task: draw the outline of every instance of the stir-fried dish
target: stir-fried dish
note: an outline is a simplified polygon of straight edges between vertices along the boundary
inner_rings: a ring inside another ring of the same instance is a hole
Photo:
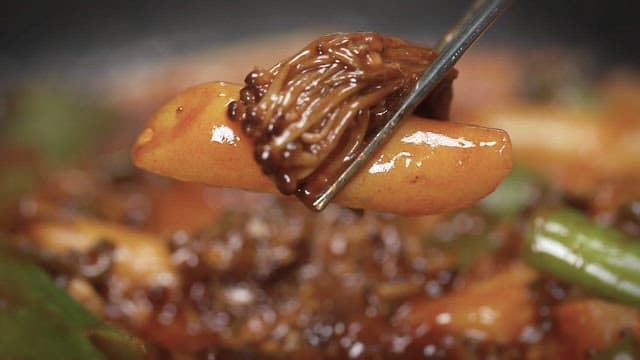
[[[173,179],[133,168],[126,151],[90,152],[106,134],[103,124],[116,118],[113,111],[89,105],[56,89],[39,88],[13,93],[5,115],[9,120],[2,155],[2,239],[0,243],[0,358],[150,358],[154,359],[325,358],[543,359],[640,357],[640,121],[637,98],[640,93],[640,78],[635,72],[611,73],[591,81],[555,82],[552,70],[532,71],[535,60],[497,51],[469,56],[474,63],[461,63],[451,109],[451,122],[408,117],[374,160],[344,190],[337,202],[318,214],[290,197],[213,186],[228,185],[261,192],[276,192],[276,186],[255,161],[252,143],[242,131],[242,124],[227,117],[227,106],[233,101],[249,101],[239,85],[212,82],[189,89],[161,107],[138,136],[133,154],[136,164]],[[488,63],[484,55],[502,61],[491,84],[483,79],[492,69],[472,70]],[[56,132],[38,133],[49,122],[56,124]],[[322,133],[322,126],[304,133],[309,138]],[[511,169],[511,142],[516,166]],[[376,106],[362,113],[370,117]],[[81,131],[83,139],[71,141]]]
[[[269,71],[255,70],[245,77],[245,86],[222,82],[205,83],[185,90],[160,108],[151,118],[133,146],[133,159],[137,166],[152,172],[186,181],[261,191],[274,191],[274,185],[282,194],[295,194],[309,206],[360,153],[368,141],[389,119],[412,88],[420,74],[435,59],[436,51],[375,33],[338,33],[326,35],[306,46],[297,54],[280,62]],[[339,195],[338,202],[352,208],[376,210],[408,215],[421,215],[439,213],[469,206],[490,193],[511,169],[511,145],[508,135],[502,130],[428,119],[420,116],[432,116],[442,120],[447,118],[452,94],[451,84],[457,73],[452,69],[428,97],[417,107],[416,114],[406,117],[400,127]]]

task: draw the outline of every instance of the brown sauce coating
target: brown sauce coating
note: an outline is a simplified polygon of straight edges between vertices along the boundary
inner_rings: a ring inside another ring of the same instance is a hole
[[[230,118],[242,122],[243,130],[255,140],[255,158],[265,173],[273,178],[279,190],[285,194],[296,194],[307,204],[311,203],[322,189],[332,182],[360,152],[370,138],[390,117],[413,87],[416,81],[437,55],[435,50],[411,44],[397,38],[369,32],[357,33],[337,33],[323,36],[308,45],[295,55],[278,63],[269,70],[256,69],[247,75],[239,100],[231,103],[228,108]],[[453,69],[441,84],[416,110],[419,115],[447,120],[452,95],[451,84],[457,73]]]

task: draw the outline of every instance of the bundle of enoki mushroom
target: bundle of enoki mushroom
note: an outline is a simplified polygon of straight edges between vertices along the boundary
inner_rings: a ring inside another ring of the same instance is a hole
[[[368,32],[364,33],[339,33],[322,36],[308,45],[295,55],[277,64],[269,70],[256,69],[247,75],[239,100],[229,104],[229,117],[242,123],[243,129],[255,142],[255,157],[265,173],[273,178],[279,190],[285,194],[297,193],[302,199],[312,198],[337,176],[360,152],[368,140],[390,117],[424,71],[433,61],[437,54],[435,50],[411,44],[397,38]],[[452,70],[437,88],[415,111],[421,116],[447,120],[451,98],[451,83],[456,76],[456,71]]]

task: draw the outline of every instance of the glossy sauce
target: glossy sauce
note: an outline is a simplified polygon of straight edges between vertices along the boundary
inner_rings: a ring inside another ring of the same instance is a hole
[[[265,174],[271,176],[279,190],[285,194],[296,194],[307,205],[351,163],[373,135],[390,117],[426,67],[432,62],[436,55],[434,50],[410,44],[399,39],[374,33],[337,33],[324,36],[308,45],[297,54],[277,64],[270,70],[257,69],[248,74],[238,102],[232,102],[229,107],[230,118],[242,122],[244,132],[255,141],[255,158]],[[448,116],[452,81],[456,75],[455,69],[449,73],[443,82],[419,108],[421,113],[445,120]]]
[[[342,191],[335,201],[346,206],[407,214],[428,214],[467,206],[489,193],[509,171],[511,164],[511,149],[508,135],[502,131],[444,121],[429,120],[409,115],[400,125],[389,140]],[[254,158],[254,142],[243,132],[241,123],[229,120],[226,113],[227,105],[239,98],[240,85],[213,82],[194,87],[177,96],[160,109],[141,133],[133,149],[133,159],[138,166],[152,172],[186,181],[264,192],[278,192],[272,179],[264,174]],[[328,182],[330,178],[316,176],[319,187]],[[175,111],[180,105],[185,109],[179,113]],[[223,92],[228,96],[217,96]]]

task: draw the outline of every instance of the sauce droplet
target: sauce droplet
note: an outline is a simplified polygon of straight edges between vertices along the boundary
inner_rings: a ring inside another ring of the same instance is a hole
[[[179,113],[183,111],[184,109],[184,107],[183,106],[179,106],[176,110],[177,113]]]

